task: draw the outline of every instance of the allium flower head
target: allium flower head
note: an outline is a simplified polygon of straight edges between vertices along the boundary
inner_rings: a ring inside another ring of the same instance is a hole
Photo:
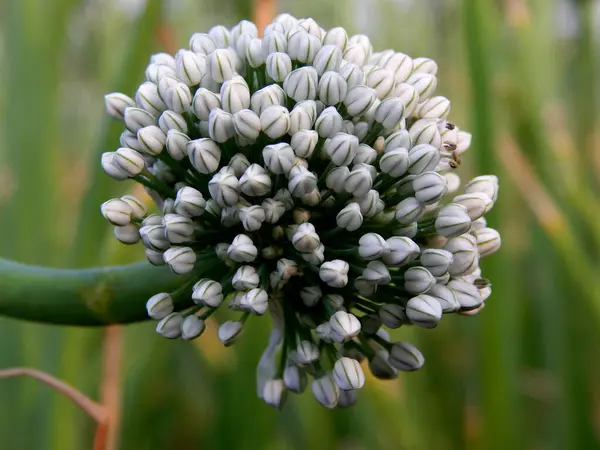
[[[147,301],[148,316],[159,321],[156,331],[168,338],[194,339],[204,331],[206,322],[218,309],[230,308],[234,317],[221,323],[217,336],[228,347],[243,337],[245,322],[269,313],[274,328],[257,370],[259,396],[275,408],[282,408],[288,392],[302,393],[309,382],[316,400],[327,408],[351,405],[365,381],[364,369],[383,379],[397,378],[398,372],[418,370],[424,363],[423,355],[411,344],[391,341],[384,327],[395,328],[410,325],[435,328],[445,313],[477,314],[491,293],[489,282],[480,276],[479,259],[500,249],[500,235],[483,219],[498,197],[498,180],[492,174],[471,179],[462,192],[456,170],[472,138],[448,119],[452,106],[447,98],[435,95],[437,67],[434,61],[388,50],[377,53],[365,35],[349,36],[342,27],[324,30],[313,20],[282,14],[258,37],[256,25],[244,20],[230,30],[221,26],[191,36],[189,48],[151,58],[145,80],[132,97],[117,92],[106,96],[107,113],[125,124],[119,148],[102,155],[101,164],[108,175],[118,180],[133,179],[142,184],[156,204],[150,215],[143,203],[130,195],[104,202],[101,212],[115,228],[115,237],[127,245],[142,241],[150,264],[167,266],[181,277],[181,286],[172,293],[157,293]]]

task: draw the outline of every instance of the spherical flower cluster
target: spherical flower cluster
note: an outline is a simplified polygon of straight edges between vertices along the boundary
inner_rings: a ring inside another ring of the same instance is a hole
[[[282,15],[266,28],[261,39],[255,25],[244,20],[230,30],[221,26],[192,36],[188,47],[171,56],[163,53],[151,56],[144,81],[132,98],[120,93],[106,95],[107,112],[125,123],[118,150],[102,155],[103,170],[118,180],[133,179],[144,185],[161,212],[149,214],[143,203],[130,195],[104,202],[101,212],[114,227],[116,238],[127,245],[142,241],[149,261],[155,265],[167,264],[174,273],[183,275],[180,289],[170,293],[156,293],[147,303],[148,316],[158,321],[157,332],[168,338],[194,339],[205,331],[205,321],[219,309],[229,308],[236,317],[221,323],[217,336],[228,347],[240,337],[247,319],[269,313],[273,324],[270,341],[258,366],[259,396],[277,409],[283,406],[288,391],[299,393],[307,387],[307,375],[312,376],[311,389],[317,401],[328,408],[351,405],[365,381],[364,366],[381,379],[395,378],[399,371],[417,371],[425,361],[420,351],[406,342],[392,342],[384,327],[395,329],[405,325],[435,328],[445,313],[478,314],[491,292],[489,282],[480,275],[479,260],[500,248],[500,235],[483,219],[498,197],[498,181],[494,175],[474,177],[459,193],[460,179],[455,173],[472,137],[448,120],[450,100],[435,95],[437,64],[428,58],[413,58],[393,50],[375,51],[365,35],[348,36],[344,28],[322,29],[314,20]]]

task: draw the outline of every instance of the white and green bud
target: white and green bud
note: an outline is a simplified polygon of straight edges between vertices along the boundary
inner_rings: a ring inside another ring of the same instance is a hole
[[[206,70],[209,75],[210,73],[211,78],[218,83],[224,83],[224,82],[232,79],[236,74],[235,65],[235,59],[231,49],[216,49],[208,54],[206,61]]]
[[[240,183],[234,174],[226,170],[226,166],[216,173],[208,183],[208,187],[211,197],[222,207],[230,207],[236,205],[239,199]]]
[[[380,261],[375,260],[368,263],[365,269],[363,269],[362,276],[366,281],[380,285],[385,285],[391,282],[391,276],[388,269],[385,264]]]
[[[336,288],[341,288],[347,285],[348,279],[349,264],[341,260],[337,259],[332,261],[324,262],[319,269],[319,275],[322,281],[329,286]]]
[[[294,151],[295,155],[302,158],[307,158],[311,156],[315,148],[318,141],[318,137],[317,131],[311,130],[300,130],[293,134],[291,140],[290,145]]]
[[[290,126],[290,117],[289,112],[284,106],[277,105],[266,107],[260,115],[260,120],[261,128],[266,135],[272,139],[276,139],[288,133]]]
[[[215,41],[209,34],[203,33],[194,33],[191,37],[189,42],[189,46],[192,51],[199,54],[203,55],[207,55],[214,51],[218,47]]]
[[[379,310],[378,315],[381,323],[389,328],[394,329],[401,327],[407,320],[405,310],[401,305],[391,303],[383,305]]]
[[[398,127],[404,117],[404,105],[401,99],[395,98],[386,98],[376,108],[374,116],[375,121],[379,123],[387,130],[392,130]]]
[[[163,220],[163,224],[165,228],[165,234],[167,239],[174,244],[179,244],[191,241],[193,236],[194,228],[192,220],[188,217],[177,214],[165,214]]]
[[[209,121],[210,112],[214,109],[221,108],[221,104],[220,95],[217,94],[201,86],[194,95],[192,105],[192,110],[198,119],[205,121]]]
[[[311,252],[317,249],[320,244],[320,240],[318,234],[317,234],[313,225],[309,223],[303,223],[298,226],[292,237],[292,243],[295,249],[301,252]]]
[[[343,54],[344,60],[348,61],[360,67],[362,67],[368,60],[369,56],[363,47],[357,44],[349,44],[345,50]]]
[[[307,32],[297,31],[288,37],[288,43],[287,52],[292,59],[305,64],[312,64],[317,54],[322,47],[321,39]]]
[[[388,360],[391,365],[397,369],[403,371],[414,371],[420,369],[423,365],[425,361],[423,355],[417,348],[410,344],[405,342],[396,342],[391,347]]]
[[[283,82],[288,75],[292,72],[292,62],[290,57],[287,53],[281,52],[275,52],[268,55],[266,59],[266,72],[270,78],[277,82]]]
[[[164,318],[170,314],[174,311],[174,306],[173,301],[171,297],[168,293],[158,293],[153,296],[147,301],[146,306],[149,317],[156,320],[160,320]]]
[[[254,267],[246,265],[243,265],[237,270],[232,279],[232,285],[234,289],[241,291],[257,288],[260,281],[258,273]]]
[[[237,153],[231,158],[229,162],[229,166],[233,171],[236,177],[240,178],[251,164],[245,155],[241,153]]]
[[[484,302],[480,295],[476,286],[470,283],[459,280],[451,280],[447,286],[454,294],[461,308],[468,309],[473,309],[478,307]]]
[[[183,318],[181,314],[175,313],[171,313],[159,321],[156,327],[156,331],[164,337],[169,339],[173,339],[178,338],[181,334],[181,326],[183,322]]]
[[[477,243],[477,247],[480,257],[490,256],[489,255],[498,251],[501,245],[501,238],[499,233],[497,230],[490,228],[483,228],[473,232],[473,234],[476,239]]]
[[[467,212],[467,208],[462,205],[455,203],[451,203],[444,206],[439,210],[438,215],[435,221],[435,229],[438,234],[445,237],[451,237],[458,236],[469,231],[471,224],[471,220]]]
[[[301,256],[305,261],[315,266],[318,266],[324,262],[324,245],[320,243],[319,247],[311,252],[306,253],[302,253]]]
[[[414,197],[408,197],[397,204],[396,207],[395,219],[402,225],[407,225],[417,221],[422,217],[425,212],[425,206]]]
[[[462,276],[473,272],[478,267],[479,257],[476,238],[469,234],[464,234],[459,236],[453,237],[448,240],[444,247],[445,250],[453,254],[453,259],[448,271],[451,276]]]
[[[277,144],[267,145],[262,152],[263,159],[266,167],[273,173],[279,175],[288,173],[291,169],[294,163],[295,155],[292,147],[286,143],[279,143]]]
[[[240,305],[243,309],[247,310],[252,313],[257,315],[261,315],[265,314],[268,308],[268,295],[266,291],[258,288],[254,288],[249,291],[242,297],[240,301]]]
[[[396,236],[389,238],[386,242],[389,250],[381,256],[386,264],[394,266],[401,266],[413,260],[419,256],[420,252],[419,246],[411,239],[405,236]]]
[[[167,110],[162,113],[159,118],[158,121],[159,128],[168,135],[169,130],[175,130],[183,134],[187,133],[188,129],[187,123],[185,119],[182,115],[177,113],[173,111]]]
[[[461,306],[453,291],[446,286],[438,283],[438,284],[433,285],[427,293],[429,295],[435,298],[440,304],[444,313],[454,312],[458,310]]]
[[[345,391],[359,389],[364,386],[365,376],[359,363],[357,360],[345,357],[341,357],[334,365],[333,372],[333,379],[335,384],[341,389]]]
[[[254,197],[260,197],[268,194],[271,190],[271,179],[263,167],[257,164],[251,164],[246,170],[239,181],[241,190],[244,194]]]
[[[416,116],[419,118],[428,119],[446,119],[450,111],[451,106],[450,101],[446,98],[441,96],[437,96],[429,99],[420,104],[416,112]]]
[[[181,275],[189,272],[193,270],[196,260],[196,256],[192,248],[186,247],[171,247],[164,252],[163,257],[165,262],[175,274]]]
[[[251,262],[255,260],[258,254],[258,249],[254,244],[251,238],[243,234],[239,234],[234,238],[232,242],[228,248],[227,253],[228,257],[237,262]]]
[[[258,38],[252,38],[248,44],[246,49],[245,56],[249,66],[253,68],[258,68],[265,63],[265,56],[262,49],[262,39]]]
[[[326,375],[322,377],[314,379],[311,385],[312,392],[318,402],[322,405],[329,409],[334,408],[338,403],[340,393],[338,386],[334,382],[330,375]]]
[[[129,107],[136,107],[136,102],[128,96],[124,94],[120,93],[111,93],[104,96],[105,101],[105,105],[107,114],[112,117],[119,120],[123,120],[124,118],[125,109]]]
[[[183,321],[181,327],[181,335],[182,339],[187,340],[192,340],[200,336],[204,331],[206,327],[204,320],[200,319],[194,315],[188,315]]]
[[[164,101],[168,109],[172,110],[178,113],[182,113],[186,111],[190,108],[192,101],[192,95],[188,86],[184,83],[178,81],[172,82],[173,78],[165,77],[160,81],[159,90],[161,97]]]
[[[446,191],[446,181],[443,176],[436,172],[431,171],[422,173],[414,178],[412,181],[412,187],[414,191],[414,197],[424,205],[430,205],[435,203],[443,197]]]
[[[421,264],[435,277],[440,277],[447,273],[450,266],[453,260],[453,255],[449,251],[440,249],[425,249],[422,253],[420,259]]]
[[[440,151],[435,147],[428,144],[419,144],[409,150],[409,167],[408,172],[416,175],[428,171],[434,170],[440,159]]]
[[[262,112],[269,107],[274,105],[283,106],[286,104],[286,95],[282,88],[278,84],[273,84],[259,90],[254,93],[251,97],[251,108],[257,115],[261,116]]]
[[[161,224],[157,224],[153,225],[145,225],[141,227],[139,231],[142,241],[146,247],[155,251],[164,251],[168,249],[171,244],[167,239],[165,233],[165,227]],[[162,217],[161,220],[162,223]]]
[[[285,53],[287,50],[287,39],[285,35],[281,32],[277,31],[269,31],[271,32],[265,33],[261,43],[263,55],[264,58],[267,58],[270,54],[277,53]]]
[[[440,303],[433,297],[425,294],[421,294],[412,298],[407,302],[406,309],[406,315],[410,322],[416,325],[426,328],[435,328],[442,316],[442,309]]]
[[[359,242],[358,255],[364,260],[374,260],[382,257],[390,251],[389,245],[383,237],[375,233],[367,233],[360,238]]]
[[[384,380],[388,380],[397,378],[397,369],[390,364],[389,357],[389,353],[385,350],[380,350],[369,362],[369,368],[373,375],[378,378]]]
[[[178,78],[189,87],[198,85],[202,77],[206,70],[206,63],[204,55],[194,53],[193,51],[182,49],[175,54],[175,71]]]
[[[127,177],[134,177],[142,172],[145,167],[145,161],[141,154],[135,150],[126,147],[122,147],[112,154],[112,157],[110,162],[112,166],[111,169],[117,173],[122,173]],[[118,172],[114,170],[118,170]]]
[[[381,158],[379,162],[379,166],[382,172],[388,174],[394,178],[398,178],[404,175],[409,170],[410,162],[409,151],[404,148],[396,148],[386,152]]]
[[[368,111],[374,103],[376,98],[376,93],[374,89],[364,85],[358,85],[348,90],[347,94],[343,102],[349,115],[356,117],[360,117]]]
[[[153,125],[157,122],[155,116],[143,109],[134,107],[125,108],[124,117],[124,122],[126,127],[130,132],[135,133],[140,129],[147,126]]]
[[[305,365],[310,364],[318,360],[320,355],[319,353],[319,349],[312,341],[303,340],[297,346],[295,359],[297,363],[301,365]]]
[[[474,192],[470,193],[462,194],[453,198],[452,202],[464,206],[467,210],[468,215],[472,221],[476,220],[483,216],[488,209],[488,204],[490,209],[492,201],[488,195],[482,192]]]
[[[286,76],[283,82],[283,88],[287,96],[298,102],[304,100],[315,100],[317,93],[318,75],[314,67],[306,66],[294,70]]]
[[[427,268],[420,266],[416,266],[414,267],[409,267],[404,274],[404,287],[406,291],[413,295],[422,294],[428,292],[431,287],[436,284],[436,278]]]
[[[213,40],[217,48],[228,48],[233,42],[233,37],[231,32],[225,27],[220,25],[212,27],[209,31],[208,34]]]
[[[347,84],[344,78],[336,72],[325,72],[319,80],[318,92],[319,98],[325,105],[336,105],[342,102],[346,97],[348,89]]]
[[[166,142],[166,136],[165,132],[155,125],[149,125],[138,130],[137,135],[138,140],[144,153],[154,156],[156,156],[162,152]]]
[[[283,376],[283,380],[286,388],[291,391],[299,394],[305,391],[307,383],[307,378],[306,373],[295,365],[288,365],[284,370]]]
[[[366,85],[375,90],[375,95],[378,99],[382,100],[389,96],[393,90],[395,85],[395,82],[393,73],[381,67],[375,67],[367,73]],[[403,110],[403,104],[402,106],[402,112]]]
[[[249,88],[245,80],[241,76],[236,76],[232,79],[224,82],[221,87],[220,92],[221,108],[227,112],[233,114],[244,109],[250,108],[250,93]]]
[[[350,164],[354,158],[359,145],[359,141],[355,136],[345,133],[337,133],[331,138],[326,140],[324,144],[324,150],[334,164],[338,166],[346,166]]]
[[[189,158],[192,166],[202,174],[210,174],[216,172],[220,164],[221,150],[217,143],[213,140],[208,138],[200,138],[202,139],[191,140],[186,147]]]
[[[178,190],[174,205],[175,211],[178,214],[190,217],[199,217],[204,213],[206,202],[202,195],[202,193],[194,188],[186,186]]]
[[[160,96],[157,84],[150,82],[145,82],[140,85],[135,95],[135,101],[137,106],[147,111],[155,116],[159,116],[167,107]]]
[[[324,46],[334,45],[342,52],[345,50],[348,43],[348,37],[347,33],[345,29],[341,27],[334,27],[326,32],[323,41]]]
[[[410,76],[406,82],[414,87],[418,94],[421,101],[423,101],[430,97],[437,88],[437,79],[435,75],[426,73],[415,73]]]
[[[112,225],[119,226],[124,226],[129,224],[133,213],[133,209],[127,202],[121,199],[112,199],[105,202],[101,205],[101,213]]]
[[[429,145],[436,148],[436,150],[440,148],[442,144],[442,139],[436,121],[427,119],[421,119],[413,123],[409,130],[411,140],[414,146],[419,145]],[[439,162],[439,158],[432,168],[426,170],[432,170]]]
[[[219,338],[225,347],[228,347],[234,344],[240,336],[243,330],[243,323],[239,321],[225,321],[219,328],[217,333]]]
[[[278,410],[282,409],[285,403],[287,396],[286,386],[283,379],[268,379],[265,383],[262,393],[262,397],[265,402],[266,403],[271,406]]]
[[[351,202],[345,207],[337,214],[336,219],[337,226],[346,230],[350,231],[354,231],[358,230],[361,226],[363,222],[363,217],[361,213],[359,204],[355,202]]]
[[[216,108],[211,111],[209,115],[208,126],[208,132],[211,139],[218,143],[223,143],[235,136],[235,129],[233,121],[233,115],[219,108]]]
[[[465,188],[465,193],[470,193],[479,192],[487,195],[493,202],[497,201],[499,185],[497,176],[491,175],[486,175],[477,177],[468,182]]]

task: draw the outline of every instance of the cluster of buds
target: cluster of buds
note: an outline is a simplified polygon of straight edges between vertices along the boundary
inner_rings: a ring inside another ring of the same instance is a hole
[[[162,53],[151,56],[145,80],[132,98],[117,92],[106,96],[107,112],[125,124],[118,150],[102,155],[103,170],[118,180],[133,179],[144,185],[156,204],[158,213],[149,214],[144,204],[130,195],[104,202],[101,212],[114,227],[117,239],[126,244],[143,243],[148,261],[155,265],[167,264],[174,273],[183,275],[181,287],[172,293],[158,293],[147,301],[148,316],[158,321],[157,332],[168,338],[194,339],[205,331],[205,321],[225,304],[234,315],[218,327],[218,338],[228,347],[239,338],[248,319],[269,313],[273,324],[270,341],[258,366],[258,395],[274,407],[282,408],[288,391],[302,393],[311,375],[311,389],[318,402],[329,408],[352,405],[365,381],[363,366],[382,379],[394,379],[400,371],[417,371],[425,361],[418,349],[405,342],[392,342],[387,330],[410,325],[433,329],[445,314],[473,315],[480,312],[491,292],[490,283],[480,275],[479,260],[500,248],[500,236],[482,216],[493,207],[498,195],[498,179],[491,175],[475,177],[459,192],[461,182],[455,172],[472,137],[448,120],[450,100],[435,95],[437,64],[429,58],[413,58],[393,50],[374,52],[368,36],[348,36],[344,28],[323,29],[312,19],[297,19],[285,13],[265,28],[262,39],[253,23],[244,20],[230,30],[220,25],[191,37],[188,49],[181,49],[173,56]]]

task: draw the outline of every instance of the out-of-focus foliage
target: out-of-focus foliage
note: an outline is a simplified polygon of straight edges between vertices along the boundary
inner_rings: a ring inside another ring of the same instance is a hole
[[[556,0],[337,0],[333,2],[280,0],[279,9],[300,16],[311,16],[327,27],[342,25],[350,32],[368,34],[376,46],[434,58],[440,66],[439,92],[453,100],[453,119],[474,134],[473,146],[460,172],[466,181],[471,173],[497,173],[501,178],[501,195],[490,223],[503,234],[503,251],[482,263],[493,282],[493,296],[477,318],[448,317],[433,333],[403,328],[396,335],[418,344],[428,358],[424,369],[388,383],[369,378],[358,404],[350,410],[327,411],[308,395],[291,399],[280,414],[256,399],[254,369],[268,337],[262,321],[253,322],[236,347],[225,350],[210,330],[194,343],[167,341],[154,334],[150,323],[125,328],[122,376],[123,406],[120,439],[121,449],[284,449],[586,449],[600,446],[598,417],[600,393],[600,284],[598,277],[600,246],[600,137],[599,2]],[[251,12],[249,1],[69,0],[6,0],[0,4],[0,255],[25,262],[66,267],[141,260],[141,248],[124,249],[113,242],[96,208],[100,200],[133,187],[111,181],[99,172],[98,153],[116,147],[116,136],[103,115],[103,94],[117,89],[129,93],[141,79],[150,53],[184,45],[190,34],[218,23],[231,26]],[[66,399],[29,379],[0,382],[0,447],[10,449],[46,449],[77,450],[91,447],[94,424]],[[28,365],[58,375],[95,399],[99,396],[102,330],[66,329],[1,319],[0,324],[0,367]]]

